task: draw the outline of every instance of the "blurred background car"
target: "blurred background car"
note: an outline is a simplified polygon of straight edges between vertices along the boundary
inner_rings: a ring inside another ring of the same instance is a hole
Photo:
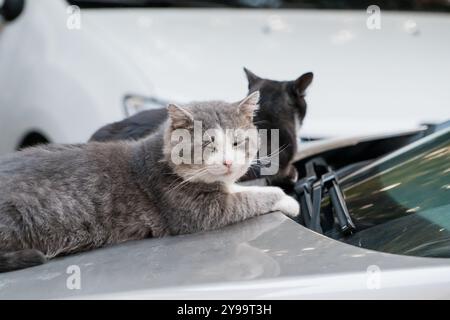
[[[450,71],[450,7],[448,1],[378,1],[381,11],[366,10],[372,1],[240,0],[235,1],[67,0],[1,0],[3,20],[0,29],[0,155],[34,144],[47,142],[68,143],[84,142],[102,125],[121,119],[143,109],[164,106],[167,101],[184,102],[201,99],[217,99],[236,100],[247,92],[247,84],[241,67],[246,66],[260,76],[273,79],[290,80],[307,71],[315,72],[315,81],[308,95],[309,108],[303,130],[303,137],[310,139],[382,132],[394,132],[416,128],[422,123],[442,122],[450,117]]]

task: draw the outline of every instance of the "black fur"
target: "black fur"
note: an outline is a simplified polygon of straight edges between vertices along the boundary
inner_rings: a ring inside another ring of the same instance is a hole
[[[163,123],[167,118],[168,115],[166,107],[159,109],[155,109],[143,111],[122,121],[107,125],[98,130],[89,140],[92,141],[104,142],[108,141],[131,140],[129,139],[137,140],[150,134],[156,131],[159,125]]]
[[[277,175],[268,178],[269,184],[289,188],[297,176],[296,170],[290,163],[297,150],[295,119],[296,116],[300,125],[303,121],[307,110],[307,105],[304,98],[306,90],[313,80],[313,73],[306,73],[293,81],[277,81],[261,78],[244,67],[248,82],[249,92],[260,90],[261,95],[259,111],[255,118],[255,123],[258,129],[280,129],[280,139],[279,146],[283,149],[279,156],[280,170]],[[105,141],[139,139],[155,132],[159,125],[167,119],[167,110],[163,108],[143,111],[122,121],[107,125],[100,129],[91,137],[90,141]],[[259,178],[258,171],[251,170],[240,180],[243,181]]]
[[[295,118],[297,118],[300,126],[306,116],[307,106],[305,99],[305,91],[311,83],[313,79],[313,73],[305,73],[297,79],[293,81],[277,81],[260,78],[244,67],[249,83],[248,87],[250,92],[259,90],[260,94],[260,108],[255,117],[255,123],[259,129],[279,129],[279,145],[282,150],[279,155],[279,162],[280,170],[278,174],[268,178],[269,184],[280,186],[286,189],[290,187],[297,176],[297,172],[291,162],[298,149],[298,145]],[[268,145],[270,146],[270,140]]]

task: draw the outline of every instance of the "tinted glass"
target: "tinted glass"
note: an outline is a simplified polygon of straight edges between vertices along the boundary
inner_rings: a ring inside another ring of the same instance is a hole
[[[358,232],[342,240],[348,243],[363,247],[386,252],[410,255],[442,257],[450,257],[450,131],[429,137],[412,145],[407,149],[392,155],[386,159],[376,163],[342,180],[341,184],[351,216],[358,228]]]

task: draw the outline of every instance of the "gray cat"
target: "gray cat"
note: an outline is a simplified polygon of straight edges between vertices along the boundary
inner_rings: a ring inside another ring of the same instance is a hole
[[[168,105],[169,118],[153,135],[138,141],[95,143],[80,145],[53,145],[31,148],[0,158],[0,272],[15,270],[41,264],[53,257],[137,239],[200,232],[214,229],[255,216],[278,210],[292,217],[299,214],[299,204],[277,187],[247,187],[236,185],[235,181],[244,174],[257,153],[258,144],[240,132],[226,129],[254,129],[253,115],[258,106],[259,93],[255,92],[239,102],[233,104],[217,101],[192,103],[184,106]],[[173,138],[175,132],[193,133],[196,121],[202,122],[202,135],[208,137],[199,141],[193,139],[192,150],[201,150],[202,158],[200,162],[189,163],[174,161],[174,151],[179,145]],[[245,156],[245,162],[233,163],[231,159],[236,155]],[[216,135],[204,134],[213,129]]]

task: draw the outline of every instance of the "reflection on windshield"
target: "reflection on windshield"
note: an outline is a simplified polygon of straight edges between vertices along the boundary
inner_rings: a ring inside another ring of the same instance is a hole
[[[450,131],[416,147],[371,167],[343,181],[344,187],[344,192],[348,208],[353,220],[360,231],[343,241],[369,248],[395,253],[435,256],[450,256]]]
[[[406,159],[403,155],[401,163],[395,164],[396,158],[372,169],[365,174],[371,176],[344,189],[350,212],[355,219],[359,219],[371,224],[378,224],[380,220],[394,218],[425,210],[431,207],[443,206],[449,203],[450,191],[450,139],[417,154],[412,150],[406,154],[412,158]],[[380,212],[380,204],[384,210]]]
[[[450,205],[435,208],[418,213],[399,218],[360,232],[344,240],[345,242],[362,247],[390,253],[419,256],[434,257],[443,257],[450,258]]]
[[[314,9],[359,9],[364,10],[369,6],[374,4],[372,0],[362,0],[358,1],[350,0],[257,0],[212,0],[208,1],[180,0],[69,0],[69,3],[83,7],[105,7],[118,6],[147,7],[224,7],[247,8],[281,8],[286,9],[291,8]],[[375,3],[383,10],[438,11],[450,11],[450,2],[446,0],[408,0],[402,1],[380,0]]]

